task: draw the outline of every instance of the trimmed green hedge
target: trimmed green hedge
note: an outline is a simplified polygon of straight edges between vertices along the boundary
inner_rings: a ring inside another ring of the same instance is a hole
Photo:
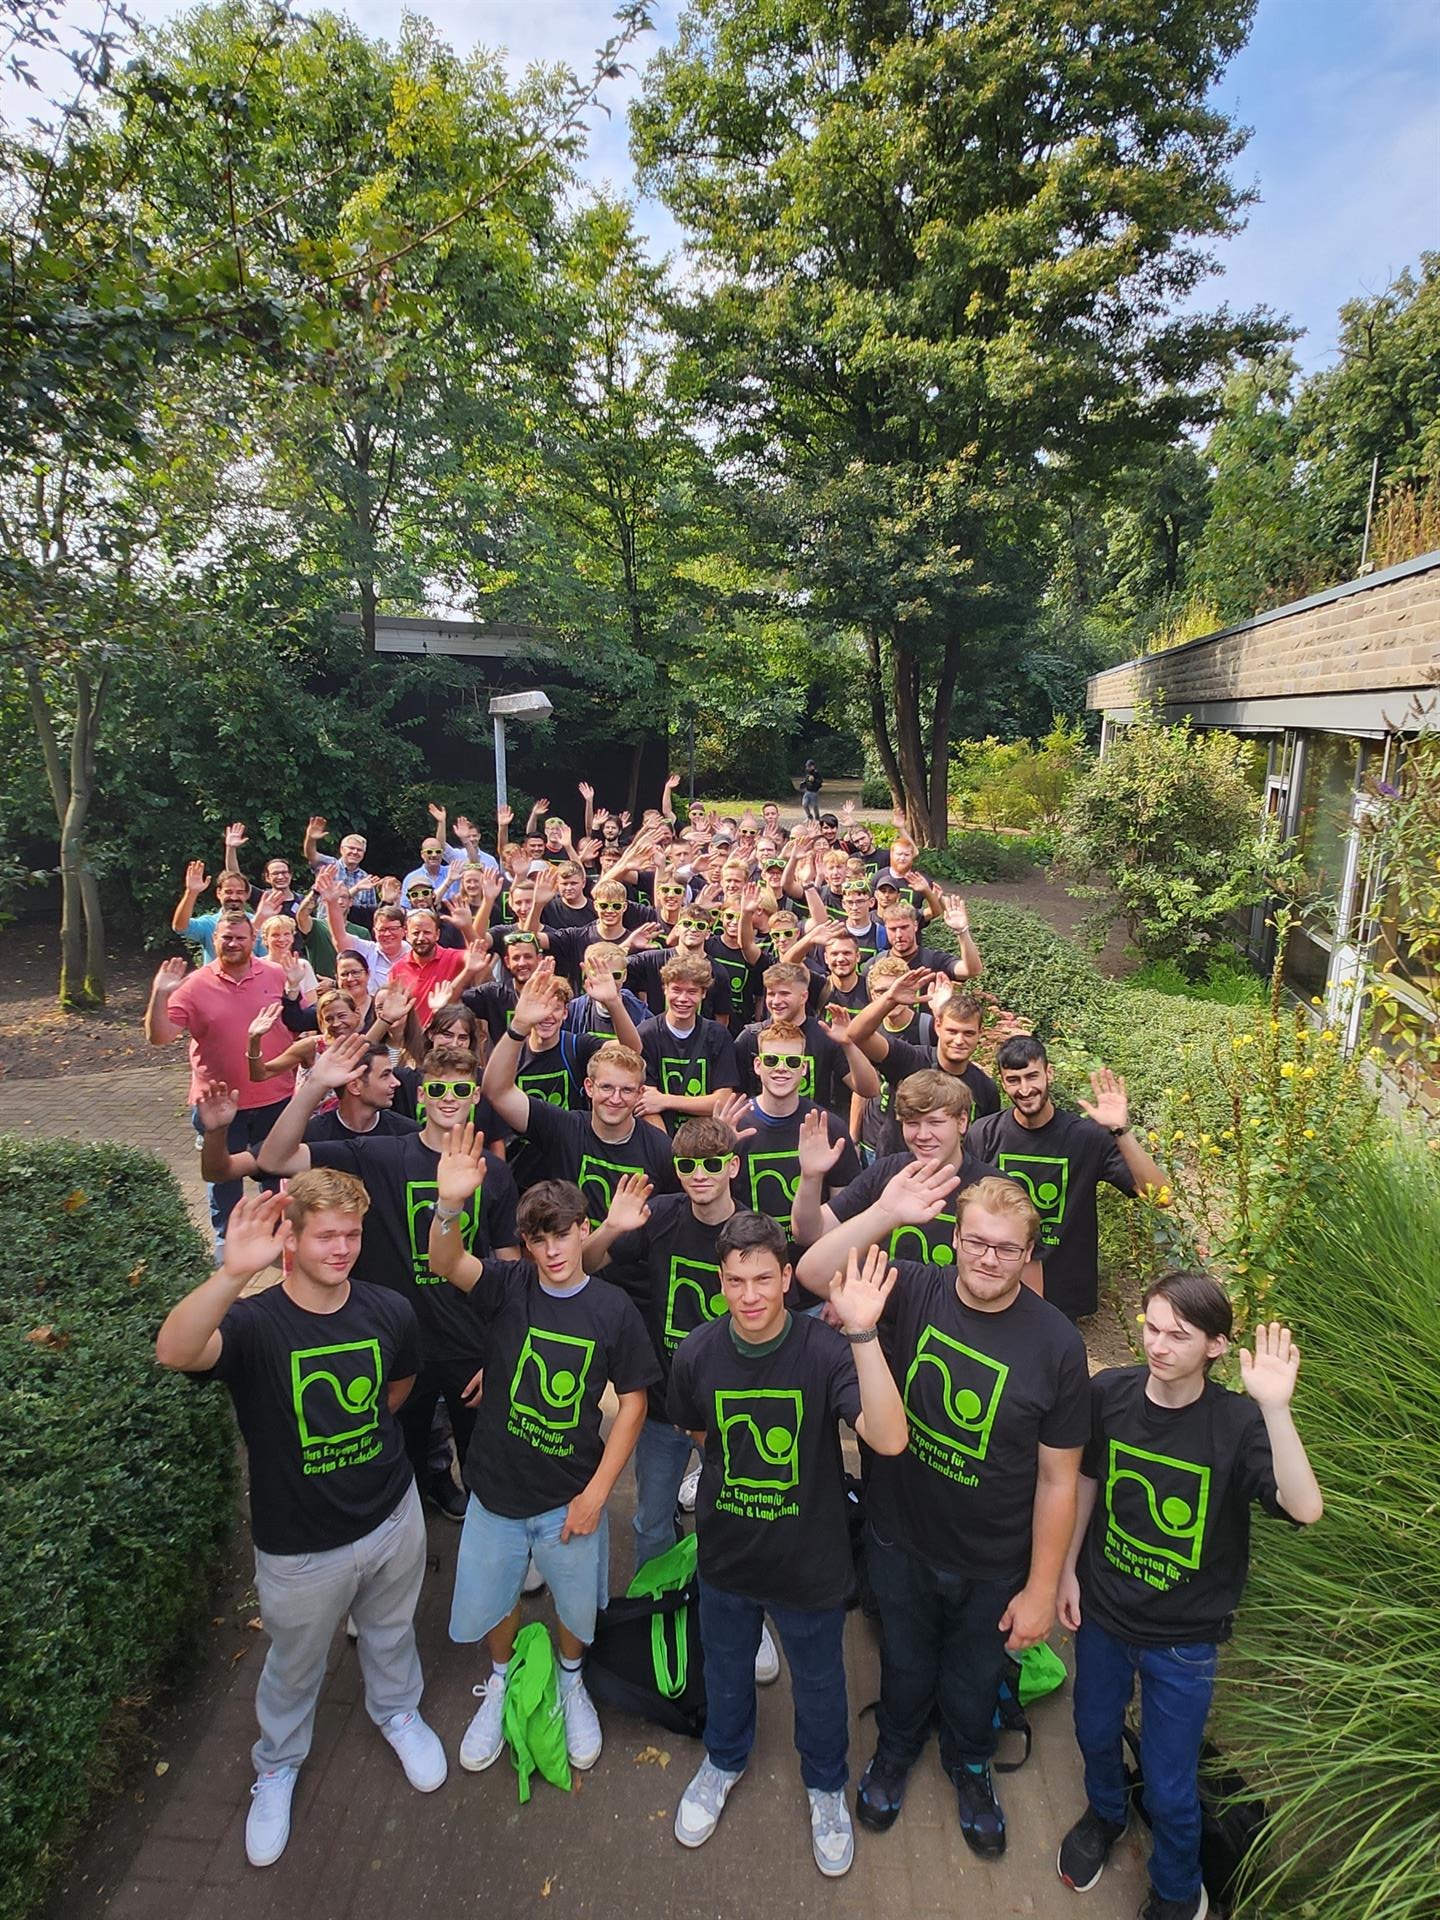
[[[971,830],[951,834],[944,848],[926,848],[917,855],[918,869],[928,878],[954,887],[1023,878],[1038,864],[1048,864],[1055,854],[1053,834],[1000,834]],[[888,822],[872,829],[877,848],[888,849],[899,831]]]
[[[5,1408],[5,1470],[0,1498],[0,1920],[22,1915],[37,1901],[62,1852],[68,1823],[85,1809],[117,1703],[144,1691],[204,1615],[207,1583],[229,1532],[234,1504],[234,1432],[226,1395],[198,1390],[154,1364],[153,1338],[168,1308],[209,1270],[205,1252],[173,1176],[160,1159],[133,1149],[25,1140],[0,1136],[0,1190],[5,1196],[6,1248],[0,1271],[0,1400]]]

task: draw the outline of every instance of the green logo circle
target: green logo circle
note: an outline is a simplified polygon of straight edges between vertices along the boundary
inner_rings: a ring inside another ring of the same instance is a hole
[[[956,1393],[954,1400],[955,1417],[962,1422],[970,1425],[979,1418],[982,1410],[982,1404],[978,1395],[973,1390],[966,1388]]]
[[[1059,1198],[1059,1188],[1055,1183],[1047,1181],[1039,1185],[1036,1190],[1036,1198],[1043,1205],[1050,1206]]]
[[[374,1393],[374,1383],[361,1377],[351,1382],[343,1389],[342,1398],[348,1407],[357,1411],[365,1407]]]
[[[953,1263],[955,1257],[953,1248],[949,1245],[943,1243],[933,1249],[931,1255],[931,1264],[946,1265]]]
[[[696,1078],[686,1082],[685,1089],[687,1096],[698,1097],[704,1095],[705,1089],[700,1079]]]
[[[563,1401],[573,1397],[575,1392],[577,1383],[573,1374],[563,1369],[551,1375],[551,1384],[552,1394],[555,1399]]]
[[[1177,1496],[1170,1496],[1163,1501],[1161,1508],[1161,1515],[1166,1525],[1174,1530],[1188,1525],[1193,1518],[1191,1508],[1185,1500]]]
[[[793,1436],[788,1430],[775,1425],[768,1430],[765,1436],[765,1444],[767,1452],[772,1458],[781,1458],[791,1450],[793,1443]]]
[[[710,1297],[709,1310],[712,1316],[717,1316],[726,1310],[726,1301],[723,1293],[717,1293]]]

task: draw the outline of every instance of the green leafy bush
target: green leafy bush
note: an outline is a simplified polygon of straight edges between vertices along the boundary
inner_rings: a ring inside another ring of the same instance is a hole
[[[893,805],[893,798],[887,780],[879,777],[866,777],[862,782],[860,798],[860,808],[869,811],[884,810],[888,811]]]
[[[1222,732],[1161,725],[1142,713],[1073,789],[1065,817],[1065,865],[1082,880],[1071,892],[1100,903],[1086,925],[1099,945],[1116,918],[1125,920],[1133,944],[1147,960],[1170,959],[1191,975],[1225,935],[1229,917],[1265,896],[1278,858],[1250,780],[1255,745]]]
[[[1313,1915],[1315,1920],[1424,1920],[1436,1911],[1436,1837],[1440,1832],[1440,1741],[1436,1737],[1435,1685],[1440,1668],[1440,1437],[1435,1415],[1440,1363],[1440,1293],[1436,1284],[1436,1249],[1440,1244],[1440,1165],[1435,1154],[1380,1133],[1317,1185],[1304,1218],[1288,1229],[1277,1259],[1273,1308],[1292,1324],[1303,1354],[1294,1413],[1326,1500],[1322,1522],[1304,1531],[1268,1523],[1257,1530],[1251,1581],[1216,1697],[1217,1737],[1270,1803],[1268,1843],[1243,1912],[1246,1916]]]
[[[952,807],[962,818],[976,821],[986,828],[1023,827],[1059,822],[1070,791],[1090,759],[1082,726],[1057,719],[1046,737],[1035,744],[1026,739],[1002,741],[993,736],[979,741],[960,741],[953,747],[949,789]]]
[[[1247,964],[1213,953],[1206,959],[1202,977],[1191,980],[1174,960],[1149,961],[1128,977],[1128,984],[1172,996],[1183,996],[1229,1006],[1253,1006],[1265,1001],[1266,991],[1262,979]]]
[[[1038,864],[1053,858],[1054,847],[1050,835],[1004,835],[976,832],[952,834],[944,848],[927,848],[920,853],[917,864],[927,877],[949,885],[962,886],[1023,878]],[[872,829],[876,846],[888,849],[899,831],[888,822]]]
[[[970,921],[984,966],[983,985],[1007,1007],[1030,1022],[1041,1038],[1049,1040],[1063,1025],[1098,1013],[1115,989],[1100,973],[1091,958],[1072,942],[1057,934],[1040,915],[979,897],[970,903]]]
[[[66,1824],[84,1809],[117,1703],[141,1693],[204,1615],[207,1580],[227,1535],[233,1512],[234,1431],[226,1400],[156,1369],[154,1335],[168,1308],[208,1270],[203,1247],[170,1171],[154,1156],[121,1146],[84,1146],[0,1137],[0,1188],[6,1195],[6,1259],[0,1271],[0,1398],[6,1409],[6,1470],[0,1494],[0,1913],[5,1920],[26,1912],[56,1864]]]

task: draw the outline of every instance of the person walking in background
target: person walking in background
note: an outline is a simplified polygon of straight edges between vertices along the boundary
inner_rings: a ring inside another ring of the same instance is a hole
[[[807,759],[805,765],[800,788],[802,805],[805,816],[808,820],[818,821],[820,816],[819,794],[824,783],[813,759]]]

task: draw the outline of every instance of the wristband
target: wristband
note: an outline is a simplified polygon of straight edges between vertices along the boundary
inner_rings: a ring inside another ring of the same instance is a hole
[[[433,1221],[444,1231],[463,1217],[463,1209],[452,1211],[436,1205],[432,1214]]]
[[[1130,1129],[1128,1123],[1125,1125],[1112,1127],[1108,1130],[1113,1137],[1120,1137],[1129,1133]]]
[[[858,1331],[841,1330],[843,1338],[852,1345],[872,1342],[878,1339],[878,1328],[873,1327]]]

